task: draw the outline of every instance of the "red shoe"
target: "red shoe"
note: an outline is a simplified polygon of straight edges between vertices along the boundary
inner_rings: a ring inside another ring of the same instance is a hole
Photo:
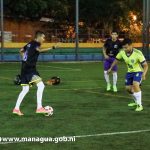
[[[48,111],[42,107],[38,109],[37,108],[36,113],[40,114],[44,114],[48,113]]]
[[[14,108],[12,113],[17,115],[20,116],[25,115],[18,109],[16,109]]]

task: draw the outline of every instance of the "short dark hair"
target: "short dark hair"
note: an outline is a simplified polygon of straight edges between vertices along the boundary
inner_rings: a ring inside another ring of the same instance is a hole
[[[122,46],[127,45],[125,44],[131,45],[132,44],[132,40],[128,38],[125,38],[122,42]]]
[[[117,30],[113,30],[112,29],[111,34],[113,33],[117,33],[118,35],[118,31]]]
[[[44,32],[40,31],[36,31],[35,34],[35,38],[36,38],[40,36],[45,35]]]

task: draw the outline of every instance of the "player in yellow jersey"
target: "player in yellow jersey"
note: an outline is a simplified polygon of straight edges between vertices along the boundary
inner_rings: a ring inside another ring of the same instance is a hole
[[[122,45],[123,49],[117,54],[116,59],[113,63],[108,71],[108,73],[110,73],[112,69],[118,62],[118,60],[124,60],[124,61],[127,65],[128,70],[126,76],[125,84],[126,86],[126,90],[132,95],[134,99],[134,103],[129,103],[128,106],[137,106],[135,110],[136,111],[141,111],[143,110],[142,101],[142,96],[140,86],[141,81],[146,79],[146,74],[148,70],[148,65],[144,56],[141,51],[134,48],[133,47],[131,39],[124,39],[123,43],[122,41]]]

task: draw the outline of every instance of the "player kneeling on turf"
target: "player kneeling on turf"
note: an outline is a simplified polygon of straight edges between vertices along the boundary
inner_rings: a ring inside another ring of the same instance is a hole
[[[118,60],[124,60],[127,65],[128,71],[126,75],[126,82],[125,80],[126,89],[132,96],[134,100],[134,103],[129,103],[128,106],[137,106],[135,110],[136,111],[141,111],[143,110],[142,101],[142,95],[140,87],[140,84],[142,79],[145,80],[146,78],[146,74],[148,70],[148,65],[146,61],[144,56],[141,51],[134,48],[133,49],[132,42],[130,39],[124,39],[124,40],[122,43],[123,50],[122,50],[117,54],[116,59],[113,63],[108,71],[108,73],[111,72],[112,68],[117,64]]]
[[[43,32],[39,31],[37,31],[35,35],[35,39],[23,47],[20,51],[20,53],[22,57],[21,77],[21,82],[22,90],[18,97],[15,108],[13,109],[13,113],[18,115],[20,116],[24,114],[20,111],[20,105],[23,100],[25,96],[29,91],[29,86],[32,84],[36,84],[37,86],[37,108],[36,113],[40,113],[44,114],[48,112],[47,111],[42,105],[42,97],[45,85],[44,84],[37,70],[36,69],[36,65],[40,52],[44,52],[50,50],[55,49],[55,46],[51,47],[53,48],[42,49],[40,48],[41,44],[45,41],[45,35]]]

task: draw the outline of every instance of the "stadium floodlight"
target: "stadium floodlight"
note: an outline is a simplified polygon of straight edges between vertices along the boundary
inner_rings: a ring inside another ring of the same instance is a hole
[[[137,20],[137,16],[135,15],[133,15],[133,20],[136,21]]]

